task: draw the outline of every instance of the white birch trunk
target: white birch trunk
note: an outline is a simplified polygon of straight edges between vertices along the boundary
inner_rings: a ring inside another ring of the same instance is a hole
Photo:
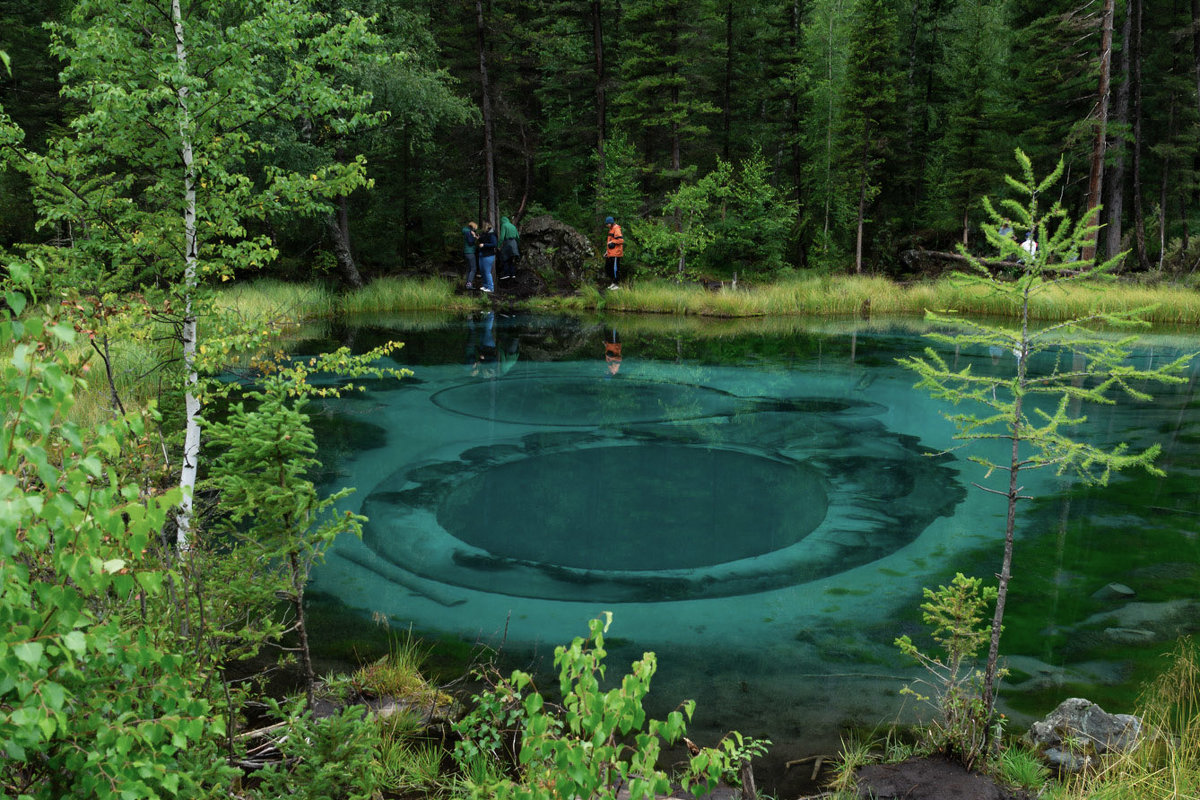
[[[171,11],[176,40],[176,56],[181,80],[177,94],[180,134],[180,153],[184,170],[184,207],[185,261],[184,286],[185,312],[182,329],[183,354],[186,374],[186,428],[180,482],[183,497],[176,518],[177,526],[176,543],[177,551],[184,552],[189,548],[193,514],[193,496],[196,482],[200,444],[199,399],[196,393],[198,378],[195,363],[197,328],[192,302],[197,279],[196,200],[192,145],[192,127],[188,105],[189,95],[186,80],[188,73],[187,60],[180,0],[172,0]]]

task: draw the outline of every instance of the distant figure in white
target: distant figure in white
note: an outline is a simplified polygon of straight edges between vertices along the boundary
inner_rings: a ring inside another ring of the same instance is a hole
[[[1022,257],[1021,263],[1032,262],[1036,255],[1038,247],[1037,243],[1033,238],[1033,231],[1027,231],[1025,240],[1021,243],[1020,247],[1028,254],[1028,258]]]

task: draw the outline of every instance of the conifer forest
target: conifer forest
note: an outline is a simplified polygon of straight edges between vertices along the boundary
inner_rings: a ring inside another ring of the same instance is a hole
[[[679,317],[692,313],[672,293],[718,304],[715,317],[759,290],[810,282],[832,313],[854,318],[884,312],[829,285],[838,280],[887,297],[968,260],[1027,321],[1048,266],[1055,276],[1091,278],[1113,270],[1135,284],[1168,276],[1189,306],[1200,264],[1200,0],[0,0],[0,798],[612,798],[661,796],[675,781],[699,796],[721,781],[755,794],[750,762],[771,742],[733,732],[701,748],[683,737],[695,703],[649,720],[641,701],[657,668],[653,652],[603,690],[606,615],[555,652],[561,696],[545,702],[530,675],[458,653],[475,688],[454,697],[421,676],[421,648],[394,615],[371,620],[389,653],[352,673],[322,672],[310,573],[338,537],[361,537],[368,518],[337,504],[358,487],[324,493],[310,403],[415,376],[391,356],[403,345],[334,331],[358,311],[456,313],[497,360],[493,319],[525,302],[559,302],[569,312],[647,310],[619,304],[640,291]],[[473,251],[469,223],[521,228],[536,219],[574,247],[571,279],[524,293],[474,292],[461,271]],[[1019,332],[976,325],[968,346],[991,346],[990,368],[1015,357],[1011,502],[1019,497],[1017,442],[1052,438],[1024,430],[1020,399],[1034,349],[1028,323]],[[977,744],[1004,732],[992,716],[1002,614],[1015,529],[1011,510]],[[1048,427],[1076,423],[1068,400],[1095,399],[1075,366]],[[1090,293],[1073,322],[1131,324],[1146,303],[1096,312]],[[938,360],[909,362],[936,398],[958,401]],[[1114,374],[1122,381],[1178,381],[1186,359]],[[614,381],[622,348],[614,325],[592,360]],[[623,237],[612,263],[607,290],[585,285],[599,271],[607,235]],[[1199,781],[1200,716],[1184,736],[1189,780]],[[686,769],[670,776],[660,767],[660,746],[687,744]],[[964,576],[939,596],[974,615]],[[1187,668],[1188,700],[1163,702],[1200,708],[1194,653]],[[364,699],[413,698],[413,705],[388,716]],[[1150,462],[1116,447],[1113,469]],[[615,256],[632,265],[629,284],[618,285]],[[910,311],[951,303],[919,295]],[[311,345],[319,354],[294,357],[288,346]],[[680,336],[663,345],[682,363]]]
[[[297,115],[261,115],[253,124],[278,128],[255,133],[277,142],[272,157],[299,168],[324,158],[365,161],[365,183],[324,203],[321,213],[277,213],[255,221],[289,257],[273,268],[295,278],[336,260],[344,278],[426,268],[450,259],[462,220],[550,214],[592,235],[610,212],[623,221],[634,243],[654,252],[662,220],[677,221],[716,187],[728,189],[719,204],[703,204],[699,213],[728,233],[698,266],[753,271],[781,267],[902,272],[902,253],[915,249],[943,251],[981,243],[982,197],[1001,193],[1015,147],[1023,149],[1043,175],[1065,156],[1066,174],[1055,195],[1074,216],[1101,205],[1099,255],[1128,251],[1124,270],[1194,267],[1200,108],[1200,6],[1172,0],[1147,5],[1143,0],[579,0],[440,2],[357,0],[316,4],[332,19],[351,11],[370,21],[371,39],[342,42],[329,70],[366,100],[341,126]],[[72,3],[62,0],[0,4],[0,28],[12,71],[3,78],[3,105],[33,152],[49,150],[86,105],[82,96],[59,90],[71,77],[69,44],[52,47],[47,23],[70,23]],[[0,242],[7,246],[70,236],[64,220],[37,225],[39,199],[27,176],[11,169],[0,177]]]

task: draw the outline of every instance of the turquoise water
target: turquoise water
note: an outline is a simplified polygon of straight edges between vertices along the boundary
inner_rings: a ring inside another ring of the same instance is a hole
[[[702,323],[691,320],[550,318],[479,314],[469,319],[369,319],[300,348],[314,351],[350,341],[359,351],[391,338],[406,342],[395,360],[415,375],[310,407],[320,438],[326,488],[356,487],[345,507],[370,517],[361,539],[340,540],[310,587],[328,627],[350,639],[373,617],[438,638],[448,651],[479,643],[501,649],[507,664],[548,668],[553,647],[585,632],[587,619],[612,610],[610,676],[648,649],[659,654],[652,704],[661,714],[689,697],[698,703],[692,738],[712,742],[728,728],[773,739],[782,754],[832,751],[846,725],[872,726],[921,714],[898,690],[918,675],[892,644],[904,632],[919,638],[921,588],[947,582],[956,571],[988,577],[1000,567],[1004,501],[971,484],[996,485],[956,442],[943,405],[913,387],[915,377],[894,362],[929,345],[912,323]],[[1099,489],[1077,486],[1048,472],[1023,472],[1024,492],[1038,498],[1022,507],[1003,649],[1013,671],[1001,702],[1019,724],[1080,693],[1116,711],[1129,711],[1139,682],[1179,635],[1199,628],[1200,504],[1194,484],[1200,462],[1200,414],[1193,365],[1183,386],[1152,386],[1153,404],[1118,403],[1093,409],[1079,435],[1103,444],[1163,445],[1164,478],[1130,473]],[[1147,365],[1199,346],[1194,337],[1147,335],[1134,358]],[[1011,354],[949,352],[951,362],[995,375],[1012,373]],[[329,650],[353,650],[326,631],[322,636]]]

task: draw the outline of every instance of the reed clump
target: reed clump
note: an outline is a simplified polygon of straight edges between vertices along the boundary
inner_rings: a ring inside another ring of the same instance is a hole
[[[343,314],[351,314],[405,310],[430,310],[452,308],[468,309],[477,307],[484,301],[477,297],[455,294],[454,283],[441,277],[417,278],[384,277],[374,280],[363,288],[345,293],[338,298],[337,311]]]
[[[337,297],[326,284],[314,282],[297,283],[268,279],[254,281],[238,282],[217,292],[215,304],[218,311],[233,315],[256,326],[269,322],[286,320],[293,323],[313,319],[329,318],[337,308]]]

